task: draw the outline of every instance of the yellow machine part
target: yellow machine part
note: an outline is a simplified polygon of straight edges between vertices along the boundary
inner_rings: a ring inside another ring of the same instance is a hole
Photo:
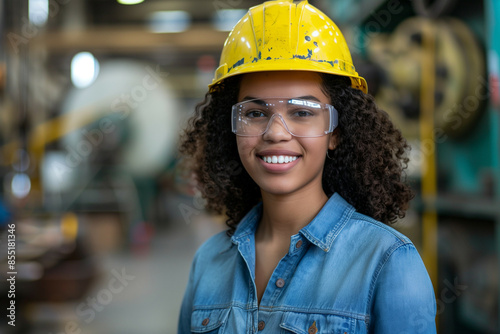
[[[420,91],[423,71],[430,71],[422,68],[422,59],[426,51],[422,42],[424,25],[434,37],[435,42],[434,55],[435,59],[433,75],[435,82],[435,98],[434,119],[436,131],[454,137],[458,137],[467,133],[474,124],[483,109],[486,101],[476,96],[478,87],[484,86],[485,70],[484,56],[481,48],[470,29],[462,21],[452,18],[443,18],[433,20],[421,17],[413,17],[402,22],[389,37],[379,37],[370,47],[370,56],[377,64],[383,68],[388,78],[387,82],[377,97],[378,104],[390,113],[407,137],[418,138],[418,114],[412,114],[419,111]]]

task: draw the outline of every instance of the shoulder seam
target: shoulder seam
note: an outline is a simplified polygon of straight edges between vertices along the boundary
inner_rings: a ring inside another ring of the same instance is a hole
[[[410,240],[405,236],[402,237],[402,234],[390,226],[374,219],[368,216],[362,214],[356,211],[355,211],[351,218],[366,222],[371,224],[391,234],[404,244],[412,244],[411,240]]]

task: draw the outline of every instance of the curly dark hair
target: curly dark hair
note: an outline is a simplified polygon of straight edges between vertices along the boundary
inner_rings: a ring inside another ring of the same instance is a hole
[[[328,153],[331,158],[325,160],[322,182],[324,191],[329,198],[336,191],[360,212],[384,223],[389,224],[403,217],[413,195],[411,188],[406,184],[404,171],[409,161],[406,154],[409,146],[399,130],[395,128],[387,114],[376,107],[373,97],[351,87],[349,78],[321,73],[323,84],[323,90],[338,111],[339,123],[336,132],[338,139],[336,149]],[[196,106],[195,113],[190,120],[181,141],[180,152],[187,157],[190,163],[189,167],[196,175],[202,196],[207,200],[206,209],[227,216],[228,236],[233,234],[239,222],[248,211],[261,200],[260,189],[245,170],[239,158],[235,136],[231,131],[231,106],[236,103],[239,90],[240,75],[226,79],[211,92],[207,93],[203,101]]]

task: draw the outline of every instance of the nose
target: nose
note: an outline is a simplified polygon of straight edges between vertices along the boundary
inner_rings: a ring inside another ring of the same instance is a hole
[[[280,114],[273,114],[263,135],[263,140],[275,141],[290,140],[292,137],[292,135],[287,128],[286,124],[283,118]]]

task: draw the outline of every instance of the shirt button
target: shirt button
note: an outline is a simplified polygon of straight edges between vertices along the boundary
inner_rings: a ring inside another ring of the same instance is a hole
[[[275,283],[278,288],[282,288],[285,284],[285,281],[283,279],[279,278],[276,282],[277,283]]]
[[[301,247],[303,242],[301,241],[303,240],[299,240],[299,242],[298,240],[295,246],[297,249]]]
[[[316,334],[318,330],[317,331],[316,322],[312,322],[314,323],[309,327],[308,332],[310,334]]]
[[[261,331],[265,328],[265,322],[263,321],[259,321],[258,326],[258,330]]]
[[[203,327],[204,326],[207,326],[209,324],[210,320],[209,318],[205,318],[202,322]]]

